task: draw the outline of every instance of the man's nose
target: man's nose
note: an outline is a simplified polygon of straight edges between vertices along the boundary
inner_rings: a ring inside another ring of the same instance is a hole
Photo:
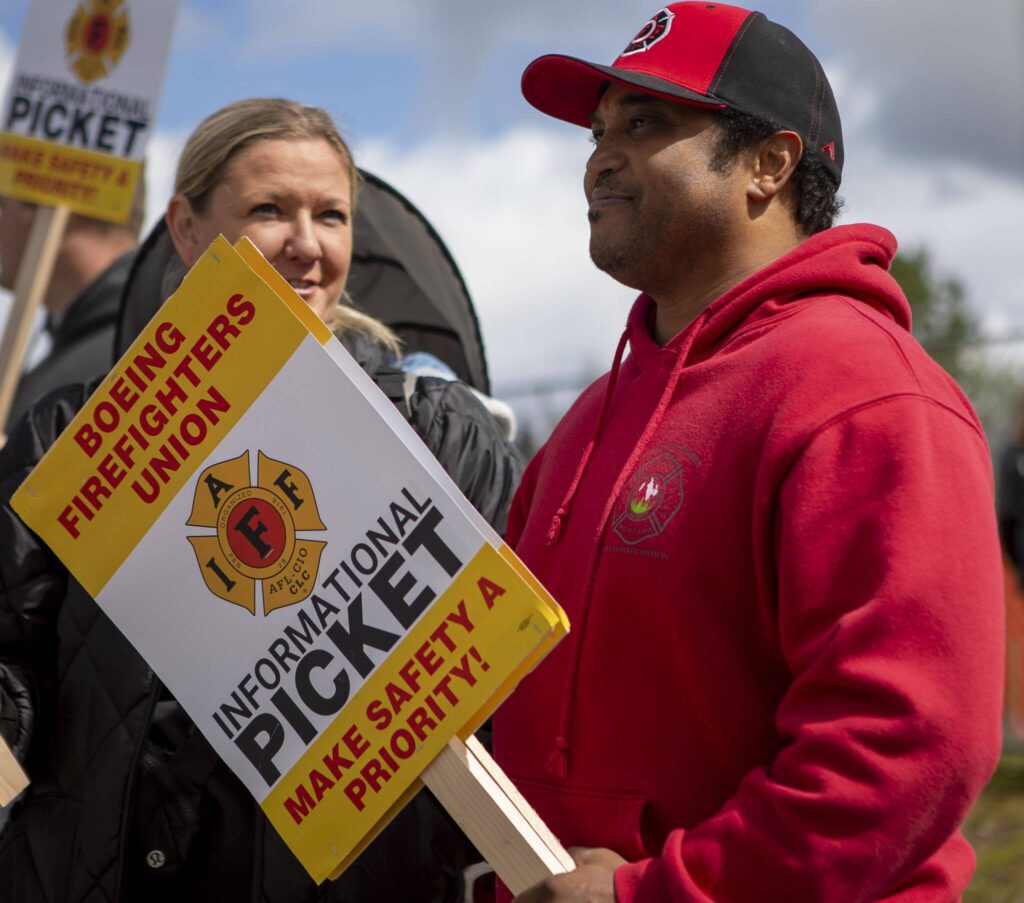
[[[601,174],[618,171],[623,166],[624,156],[620,145],[613,138],[604,137],[595,147],[586,163],[585,176],[589,184]]]

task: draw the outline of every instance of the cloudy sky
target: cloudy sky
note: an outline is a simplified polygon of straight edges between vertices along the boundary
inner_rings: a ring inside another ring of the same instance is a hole
[[[184,0],[174,37],[149,173],[152,221],[168,195],[174,159],[190,129],[205,115],[229,101],[253,95],[285,95],[330,109],[352,141],[359,164],[398,186],[435,223],[464,272],[479,311],[496,389],[567,379],[606,368],[633,294],[593,269],[588,259],[582,170],[589,148],[585,131],[543,117],[523,101],[517,88],[522,67],[542,52],[565,52],[608,63],[658,7],[638,0],[526,0],[500,5],[460,0],[391,0],[387,3],[358,0],[252,0],[211,4]],[[1019,0],[976,0],[968,6],[948,0],[769,0],[758,7],[799,34],[818,54],[834,86],[845,124],[844,222],[871,221],[892,228],[904,247],[929,246],[943,273],[960,277],[991,335],[1024,330],[1024,3]],[[0,0],[0,63],[8,70],[29,2]]]

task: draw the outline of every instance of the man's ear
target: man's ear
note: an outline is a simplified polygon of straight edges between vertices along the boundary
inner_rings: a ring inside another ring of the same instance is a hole
[[[189,200],[183,194],[175,194],[169,202],[165,217],[169,233],[179,256],[187,267],[193,266],[205,248],[200,247],[200,230],[197,216]]]
[[[779,194],[789,181],[802,156],[802,139],[793,131],[780,131],[764,141],[758,149],[752,162],[751,177],[747,191],[748,199],[755,201],[767,201]]]

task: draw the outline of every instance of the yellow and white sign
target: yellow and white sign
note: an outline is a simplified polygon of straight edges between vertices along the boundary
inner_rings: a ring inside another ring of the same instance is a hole
[[[152,134],[178,0],[34,0],[29,11],[5,103],[0,138],[0,194],[38,203],[68,206],[74,211],[114,222],[127,221],[146,146]]]
[[[419,787],[418,776],[452,736],[467,737],[568,629],[563,613],[454,486],[399,412],[246,239],[234,250],[222,237],[214,243],[15,495],[14,509],[54,550],[153,667],[243,783],[318,882],[342,870]]]

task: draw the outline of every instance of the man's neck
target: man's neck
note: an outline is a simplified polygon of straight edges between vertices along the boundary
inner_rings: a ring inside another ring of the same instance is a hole
[[[663,346],[698,317],[705,308],[736,285],[797,247],[805,238],[797,229],[772,230],[763,240],[751,242],[730,251],[708,256],[709,268],[699,271],[692,271],[676,278],[673,284],[662,289],[648,292],[656,304],[654,339]]]

